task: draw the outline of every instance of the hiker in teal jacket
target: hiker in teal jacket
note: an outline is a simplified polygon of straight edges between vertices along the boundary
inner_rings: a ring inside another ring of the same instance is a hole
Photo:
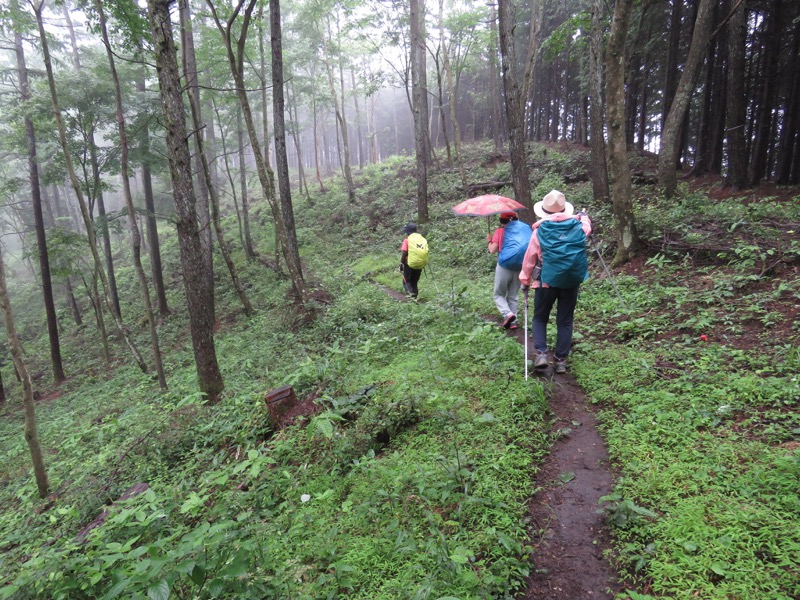
[[[533,287],[535,291],[532,329],[536,354],[533,365],[535,369],[546,369],[548,364],[546,328],[553,305],[557,303],[557,335],[554,356],[556,373],[566,373],[566,362],[571,348],[574,312],[577,301],[580,283],[588,277],[585,246],[585,240],[591,233],[591,222],[584,211],[574,214],[574,206],[566,200],[564,194],[553,189],[542,200],[534,205],[534,212],[541,218],[533,226],[533,231],[519,277],[524,288]],[[557,229],[556,235],[551,234]]]

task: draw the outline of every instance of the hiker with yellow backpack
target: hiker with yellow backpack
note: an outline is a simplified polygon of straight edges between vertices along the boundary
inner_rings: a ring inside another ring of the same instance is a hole
[[[400,270],[403,276],[403,283],[405,291],[413,298],[416,299],[418,295],[418,282],[422,273],[423,268],[427,265],[429,260],[427,240],[422,235],[417,232],[417,225],[414,223],[408,223],[402,230],[407,236],[403,241],[401,247],[401,257]]]

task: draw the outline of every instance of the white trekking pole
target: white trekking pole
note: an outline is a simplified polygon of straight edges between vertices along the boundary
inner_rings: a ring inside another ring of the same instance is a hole
[[[524,366],[525,380],[529,379],[528,378],[528,336],[527,332],[528,324],[528,287],[524,291]]]

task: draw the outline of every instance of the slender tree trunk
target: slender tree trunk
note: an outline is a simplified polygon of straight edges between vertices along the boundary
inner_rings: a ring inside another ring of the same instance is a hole
[[[709,40],[714,6],[716,0],[700,0],[691,43],[684,68],[676,89],[675,95],[664,125],[659,156],[658,175],[660,184],[667,199],[674,195],[677,184],[677,171],[681,147],[681,134],[689,106]]]
[[[499,35],[502,72],[506,102],[505,102],[511,160],[512,179],[516,200],[532,211],[531,193],[527,160],[527,152],[525,144],[525,133],[523,109],[519,88],[515,71],[517,63],[512,34],[512,28],[514,23],[513,4],[510,0],[498,0],[499,22]]]
[[[745,134],[746,118],[746,111],[744,87],[744,76],[747,9],[742,3],[728,22],[728,48],[729,60],[726,117],[728,168],[726,179],[726,184],[736,190],[747,188],[747,155]]]
[[[444,107],[446,100],[444,89],[442,71],[447,72],[444,63],[445,57],[448,53],[448,50],[444,33],[444,0],[439,0],[439,11],[438,15],[439,35],[439,48],[442,58],[442,66],[440,67],[439,60],[436,61],[437,69],[437,86],[439,98],[439,103],[438,107],[440,119],[440,127],[445,141],[448,167],[453,168],[453,161],[450,143],[447,128],[447,120],[446,111]],[[447,102],[448,106],[452,99]]]
[[[489,73],[490,83],[490,92],[492,100],[492,135],[496,152],[502,154],[503,150],[503,120],[501,106],[502,100],[501,96],[500,67],[497,56],[499,45],[497,27],[497,18],[496,7],[495,3],[489,3],[489,45],[490,69]],[[455,111],[454,105],[456,100],[451,93],[451,119],[454,119]],[[448,87],[451,87],[451,76],[447,67],[448,76]],[[454,122],[453,128],[457,127]],[[531,95],[533,86],[531,84]]]
[[[146,211],[146,226],[151,268],[151,276],[158,305],[159,314],[164,317],[170,314],[166,296],[166,288],[163,277],[163,272],[153,190],[150,163],[150,151],[149,130],[146,125],[140,130],[139,145],[144,157],[142,164],[142,175],[143,193]],[[146,92],[144,71],[139,71],[137,78],[137,90],[141,93]]]
[[[603,76],[602,72],[603,58],[603,0],[592,0],[591,11],[591,22],[589,52],[590,123],[591,175],[594,201],[601,205],[605,205],[608,201],[609,197],[608,167],[606,158],[605,129],[605,120],[603,98]]]
[[[233,169],[229,158],[230,154],[227,149],[226,134],[227,130],[223,124],[222,117],[218,107],[212,100],[213,112],[216,116],[217,123],[221,133],[220,138],[222,149],[222,155],[225,167],[224,171],[228,184],[233,202],[238,228],[240,242],[246,253],[247,254],[242,214],[244,210],[240,210],[236,183],[234,179]],[[244,145],[243,138],[244,132],[241,120],[241,111],[237,111],[237,138],[239,142],[238,155],[242,164],[240,171],[240,182],[246,194],[246,178],[243,165],[244,159]],[[253,257],[256,257],[255,251]]]
[[[225,238],[220,219],[219,202],[217,191],[211,180],[211,172],[208,162],[203,139],[198,136],[197,141],[202,170],[201,173],[205,179],[211,202],[212,220],[219,248],[228,269],[235,290],[247,317],[254,315],[254,310],[240,279],[231,255],[230,247]],[[197,100],[190,93],[189,100],[193,126],[196,131],[201,128],[200,113]]]
[[[421,21],[424,16],[424,0],[410,0],[411,50],[412,100],[414,121],[416,166],[417,172],[417,219],[419,223],[426,223],[428,219],[427,180],[427,167],[429,163],[427,159],[427,104],[423,101],[425,93],[421,74],[425,69],[424,36],[422,38]]]
[[[285,127],[284,86],[281,17],[279,0],[270,0],[270,24],[273,112],[273,124],[275,139],[275,149],[277,173],[279,188],[279,197],[280,211],[287,230],[294,232],[295,228],[287,159]],[[303,302],[303,295],[298,299]],[[296,239],[294,243],[296,248]]]
[[[755,124],[755,132],[750,163],[748,169],[748,181],[750,186],[757,186],[763,178],[768,177],[767,160],[772,135],[773,120],[772,116],[775,108],[775,97],[778,84],[777,80],[779,56],[781,45],[782,0],[772,0],[768,5],[764,40],[763,75],[758,108],[754,116]]]
[[[100,171],[98,161],[94,127],[93,126],[89,136],[89,151],[92,171],[92,175],[94,180],[95,197],[97,206],[100,232],[102,237],[108,275],[109,292],[116,312],[121,315],[121,309],[118,290],[116,281],[112,248],[108,223],[108,218],[106,212],[103,193],[101,187]]]
[[[259,97],[261,105],[262,121],[262,134],[264,157],[264,162],[270,165],[270,150],[271,144],[269,132],[268,107],[268,79],[266,71],[267,64],[264,41],[267,37],[264,31],[264,17],[263,10],[265,3],[260,3],[256,20],[259,28],[258,44],[259,48],[259,76],[261,80],[261,85]]]
[[[197,186],[197,212],[199,220],[200,236],[203,251],[205,266],[202,276],[207,277],[207,284],[212,291],[211,303],[212,319],[215,319],[215,301],[213,293],[214,285],[212,238],[209,192],[203,170],[199,147],[202,143],[204,135],[202,128],[198,128],[192,133],[194,141],[194,159],[193,176]],[[182,62],[187,91],[195,103],[197,110],[200,111],[200,95],[194,41],[191,9],[189,0],[178,0],[180,22]],[[198,112],[199,122],[203,123],[202,116]]]
[[[46,498],[49,492],[49,483],[38,435],[32,382],[27,368],[23,358],[22,346],[16,331],[14,318],[9,298],[5,275],[5,268],[1,248],[0,250],[0,306],[4,315],[5,327],[12,356],[15,368],[22,382],[25,413],[24,435],[30,451],[36,484],[40,498]]]
[[[666,72],[666,76],[664,86],[664,95],[663,108],[661,118],[662,131],[664,129],[678,83],[679,75],[679,64],[680,42],[682,26],[682,10],[686,0],[672,0],[672,6],[669,27]]]
[[[356,131],[358,151],[358,157],[359,169],[363,170],[365,162],[364,159],[365,154],[364,149],[362,127],[362,120],[360,106],[358,100],[358,92],[355,75],[355,69],[350,69],[351,79],[351,87],[353,96],[356,124]]]
[[[305,302],[305,286],[294,224],[293,215],[283,215],[275,198],[274,179],[272,170],[264,159],[258,138],[244,80],[245,45],[250,22],[255,4],[255,0],[247,0],[247,5],[241,19],[239,19],[242,3],[238,4],[224,26],[220,20],[212,1],[206,0],[218,29],[222,35],[229,64],[234,79],[237,94],[244,118],[256,164],[257,172],[263,193],[272,210],[276,228],[276,238],[279,242],[290,274],[294,296],[301,305]],[[240,27],[240,33],[236,45],[236,53],[234,54],[232,31],[235,21]]]
[[[447,85],[448,104],[450,119],[453,130],[455,153],[455,159],[459,170],[462,186],[465,190],[467,186],[466,173],[462,156],[462,138],[461,129],[457,118],[456,107],[457,94],[454,82],[452,67],[449,55],[451,50],[443,41],[443,64]],[[502,140],[497,133],[495,141],[495,147],[498,151],[502,151]],[[499,130],[499,117],[495,117],[494,130]],[[496,76],[494,76],[495,85],[497,80]],[[499,103],[497,107],[499,114]],[[493,6],[490,10],[494,11]]]
[[[312,123],[313,133],[314,159],[316,176],[320,191],[324,193],[325,189],[321,175],[320,164],[318,130],[319,129],[318,122],[318,117],[316,100],[312,98],[312,105],[313,125]]]
[[[54,116],[68,175],[80,207],[96,272],[100,278],[103,286],[105,301],[114,319],[117,330],[128,346],[138,366],[145,373],[149,372],[147,366],[138,350],[131,340],[119,314],[115,309],[109,297],[109,285],[103,269],[97,248],[97,242],[91,218],[85,201],[80,183],[76,175],[66,137],[66,130],[59,104],[42,12],[44,3],[38,3],[34,8],[39,33],[39,37],[46,71]]]
[[[783,119],[778,147],[779,153],[776,168],[776,180],[778,184],[785,185],[792,183],[792,168],[793,158],[798,151],[798,140],[800,140],[800,129],[798,125],[800,121],[800,73],[796,68],[790,70],[788,89],[784,102],[783,111]],[[800,20],[795,27],[791,55],[792,64],[797,65],[800,61]]]
[[[168,156],[177,220],[177,228],[193,348],[200,389],[212,401],[216,401],[225,387],[217,361],[213,333],[214,320],[212,307],[213,291],[208,285],[208,278],[201,273],[206,266],[196,210],[196,200],[192,183],[192,171],[180,78],[169,10],[171,0],[148,0],[148,17],[153,38],[162,104]]]
[[[301,142],[299,134],[299,118],[297,106],[297,98],[294,89],[294,82],[290,80],[289,84],[291,91],[288,108],[290,119],[293,119],[295,124],[291,129],[291,133],[296,152],[299,184],[298,186],[301,192],[304,192],[307,201],[311,203],[311,199],[305,174],[304,163],[301,148]],[[361,135],[359,129],[359,136]]]
[[[337,145],[341,141],[342,150],[339,154],[345,181],[348,193],[348,199],[352,202],[355,198],[354,188],[350,166],[349,143],[347,133],[347,127],[346,116],[344,113],[344,108],[341,104],[335,86],[333,72],[333,68],[327,60],[325,63],[327,73],[328,85],[333,107],[339,134],[337,138]],[[328,55],[328,42],[324,35],[322,39],[323,47],[323,54]],[[330,36],[330,27],[327,35]]]
[[[42,207],[42,200],[39,177],[35,133],[33,123],[26,110],[24,121],[28,150],[28,168],[35,230],[36,234],[40,276],[47,324],[51,363],[55,384],[59,385],[66,379],[62,361],[57,317],[53,295],[51,274]],[[14,35],[20,94],[23,102],[27,103],[30,99],[28,76],[21,32]]]
[[[633,0],[616,0],[607,52],[606,90],[607,114],[609,137],[608,151],[609,185],[616,228],[617,248],[614,262],[618,264],[627,261],[638,248],[639,242],[633,211],[632,186],[627,151],[625,131],[625,107],[624,103],[626,59],[625,52],[625,40],[628,29]]]
[[[67,303],[73,316],[73,318],[77,327],[82,327],[83,325],[82,316],[74,295],[74,292],[70,277],[68,275],[65,279],[64,284],[65,294],[67,299]]]
[[[127,136],[122,98],[122,92],[115,64],[114,54],[112,50],[108,36],[105,14],[100,0],[95,0],[94,4],[99,18],[102,39],[105,46],[109,63],[109,67],[115,91],[117,128],[120,138],[120,160],[123,195],[126,203],[131,240],[131,245],[134,268],[137,276],[150,336],[151,348],[160,388],[166,390],[167,386],[153,311],[153,307],[148,284],[141,259],[141,237],[136,218],[136,214],[130,185]]]
[[[242,121],[242,116],[241,111],[237,111],[237,134],[240,184],[241,206],[241,224],[243,233],[245,254],[249,258],[254,258],[256,254],[252,239],[249,214],[249,196],[247,188],[247,178],[246,161],[244,137],[245,133]]]

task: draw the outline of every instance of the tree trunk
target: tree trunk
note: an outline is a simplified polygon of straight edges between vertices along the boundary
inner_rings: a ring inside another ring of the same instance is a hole
[[[211,179],[211,174],[203,139],[198,137],[198,151],[202,169],[201,174],[204,178],[211,202],[211,216],[219,248],[228,269],[234,288],[241,303],[246,316],[252,316],[255,312],[240,279],[231,255],[230,247],[225,238],[220,219],[219,200],[216,188]],[[196,131],[201,128],[200,113],[197,100],[190,93],[189,102],[193,126]]]
[[[503,128],[501,104],[501,90],[499,74],[500,70],[497,58],[497,52],[499,45],[497,27],[497,20],[496,7],[494,3],[489,3],[489,49],[489,64],[490,92],[492,100],[492,133],[495,151],[500,154],[503,152]],[[455,115],[455,105],[456,99],[451,95],[451,115]],[[454,122],[454,130],[456,126]]]
[[[792,170],[793,158],[800,149],[797,144],[800,139],[800,100],[800,72],[794,67],[790,73],[786,97],[784,101],[783,120],[778,148],[779,152],[776,168],[776,183],[786,185],[792,183]],[[794,29],[794,38],[790,56],[791,64],[796,65],[800,60],[800,21],[798,21]]]
[[[291,129],[291,133],[296,152],[297,160],[298,178],[299,182],[298,187],[302,194],[304,192],[307,202],[312,203],[305,174],[304,163],[299,132],[299,117],[297,105],[297,98],[294,89],[294,82],[290,81],[291,92],[288,108],[289,117],[294,120],[294,125]],[[361,135],[359,130],[359,136]]]
[[[450,119],[452,125],[454,137],[455,157],[458,167],[461,179],[462,187],[466,188],[467,184],[466,174],[462,154],[462,138],[461,129],[458,120],[456,110],[457,93],[454,81],[451,62],[449,57],[450,49],[447,45],[443,43],[443,64],[447,85],[448,103]],[[498,133],[495,140],[495,147],[502,149],[502,142]],[[499,118],[494,124],[494,129],[499,129]],[[499,113],[499,103],[497,109]]]
[[[213,333],[214,324],[212,306],[213,290],[208,287],[208,278],[202,274],[206,264],[199,229],[195,195],[192,183],[192,171],[181,85],[169,11],[171,0],[148,0],[148,17],[153,38],[163,112],[168,157],[176,212],[178,237],[194,355],[200,390],[213,402],[218,399],[224,388],[224,383],[217,361]]]
[[[273,114],[273,124],[275,140],[275,150],[277,173],[279,188],[279,198],[280,212],[283,218],[287,231],[294,235],[295,227],[288,168],[287,151],[286,153],[284,81],[280,4],[279,0],[270,0],[270,20]],[[297,248],[297,239],[292,237],[291,242],[293,248]],[[301,303],[304,298],[304,294],[300,298]]]
[[[164,317],[170,314],[166,296],[166,289],[163,278],[163,272],[156,216],[150,164],[150,152],[149,129],[145,123],[140,132],[139,143],[144,157],[142,164],[142,173],[143,193],[146,211],[146,225],[151,267],[151,276],[158,304],[159,314]],[[144,71],[140,70],[137,76],[137,91],[142,93],[146,91]]]
[[[76,301],[70,277],[66,276],[64,283],[64,288],[67,299],[67,303],[73,316],[73,318],[77,327],[81,327],[83,324],[81,313]]]
[[[410,0],[411,69],[412,89],[412,107],[414,122],[414,131],[417,180],[417,219],[420,224],[428,222],[427,175],[428,161],[426,157],[427,151],[427,105],[423,100],[425,93],[423,86],[421,73],[425,70],[424,38],[422,38],[421,23],[424,13],[424,0]]]
[[[602,72],[603,58],[603,2],[599,0],[592,0],[589,54],[590,121],[591,176],[594,200],[601,206],[607,204],[609,197],[608,168],[606,159],[605,128],[605,117],[603,109],[603,76]]]
[[[728,50],[729,58],[726,119],[728,162],[728,169],[725,181],[734,190],[739,190],[747,187],[747,157],[745,133],[746,119],[746,100],[744,89],[745,47],[746,35],[747,10],[744,4],[740,4],[728,24]]]
[[[679,77],[679,64],[680,42],[682,26],[682,10],[686,0],[672,0],[672,6],[669,27],[666,68],[665,66],[666,76],[664,86],[664,98],[662,110],[661,121],[662,130],[663,132],[675,93]]]
[[[108,36],[105,14],[100,0],[95,0],[94,4],[98,15],[102,39],[105,46],[109,63],[109,67],[115,91],[117,128],[120,138],[120,156],[121,178],[124,198],[126,203],[133,261],[138,281],[149,331],[152,351],[160,388],[166,390],[167,386],[153,311],[153,307],[148,284],[141,260],[141,237],[136,218],[136,214],[130,185],[128,151],[128,144],[121,88],[115,64],[114,54],[112,50]]]
[[[627,261],[638,248],[639,242],[633,211],[632,189],[625,134],[625,108],[624,104],[626,63],[625,44],[633,0],[616,0],[607,52],[606,93],[609,138],[608,149],[609,184],[615,221],[617,248],[614,262],[618,264]]]
[[[242,121],[242,114],[239,110],[237,113],[237,136],[239,168],[239,182],[241,201],[241,225],[244,243],[245,254],[249,258],[254,258],[256,254],[252,239],[249,214],[249,196],[247,186],[247,180],[246,161],[244,137],[245,133]]]
[[[757,186],[763,178],[769,177],[767,166],[767,158],[772,137],[773,113],[775,106],[775,96],[778,84],[778,66],[781,43],[782,0],[772,0],[768,5],[764,39],[763,76],[760,82],[760,97],[758,101],[758,107],[754,116],[755,124],[755,132],[750,163],[748,169],[748,181],[750,186]]]
[[[94,262],[95,270],[103,285],[104,299],[114,319],[117,330],[128,346],[138,366],[145,373],[149,372],[147,366],[138,350],[132,341],[119,315],[109,297],[109,283],[103,270],[97,247],[97,242],[91,218],[84,198],[80,182],[76,175],[68,145],[63,117],[59,105],[52,65],[42,12],[44,3],[38,3],[34,8],[39,34],[54,116],[58,132],[59,140],[64,158],[67,172],[78,202],[88,238],[90,251]]]
[[[202,162],[199,148],[205,133],[201,128],[197,128],[191,133],[195,143],[193,177],[197,184],[197,212],[199,220],[200,238],[206,267],[202,274],[208,280],[207,284],[212,291],[211,302],[211,317],[215,321],[215,301],[213,293],[214,285],[212,238],[212,231],[209,200],[209,192],[203,172]],[[181,51],[186,90],[188,94],[194,101],[198,111],[199,123],[203,123],[200,112],[200,95],[193,32],[191,9],[189,0],[178,0],[181,37]]]
[[[362,127],[362,120],[360,106],[358,100],[357,88],[354,68],[350,70],[351,78],[351,87],[353,96],[356,124],[356,131],[358,151],[358,157],[359,169],[363,170],[365,162],[364,159],[365,154],[364,149]]]
[[[714,6],[716,0],[700,0],[697,17],[686,62],[664,125],[659,156],[658,172],[659,182],[667,199],[674,195],[677,184],[677,171],[681,147],[681,134],[689,106],[709,40]]]
[[[502,68],[502,76],[506,100],[505,104],[509,138],[512,178],[516,199],[528,209],[532,210],[531,194],[525,142],[525,131],[522,101],[515,71],[517,63],[512,34],[512,30],[514,22],[513,7],[511,0],[498,0],[498,11],[500,51]]]
[[[289,271],[294,296],[301,305],[305,302],[305,287],[294,225],[293,215],[283,215],[280,210],[280,206],[276,203],[273,172],[265,160],[257,134],[244,80],[245,46],[255,0],[249,0],[241,19],[237,22],[242,4],[237,5],[224,26],[219,19],[212,1],[206,0],[218,29],[222,35],[229,64],[234,80],[239,101],[256,163],[257,172],[264,196],[271,208],[275,223],[276,235]],[[236,45],[236,54],[234,50],[232,32],[234,23],[238,24],[240,33]]]
[[[42,207],[42,200],[39,177],[35,133],[33,123],[26,110],[24,121],[28,150],[28,168],[33,212],[38,254],[40,275],[48,332],[51,363],[55,384],[60,385],[66,378],[63,368],[60,346],[57,317],[53,295],[51,274]],[[22,34],[17,32],[15,36],[15,43],[16,59],[19,76],[19,83],[20,95],[23,102],[27,103],[30,98],[27,67],[25,61]]]
[[[116,280],[110,234],[104,200],[104,196],[101,187],[101,181],[97,153],[97,146],[94,141],[95,139],[95,132],[93,126],[89,136],[89,152],[94,183],[95,198],[98,212],[99,227],[103,242],[110,296],[116,312],[121,315],[121,309],[118,290]]]
[[[49,492],[49,483],[38,435],[38,429],[36,421],[33,387],[30,376],[23,358],[22,346],[17,334],[5,276],[5,268],[1,248],[0,250],[0,306],[4,315],[5,327],[12,356],[15,368],[22,382],[25,412],[24,435],[30,451],[36,484],[40,498],[46,498]]]

